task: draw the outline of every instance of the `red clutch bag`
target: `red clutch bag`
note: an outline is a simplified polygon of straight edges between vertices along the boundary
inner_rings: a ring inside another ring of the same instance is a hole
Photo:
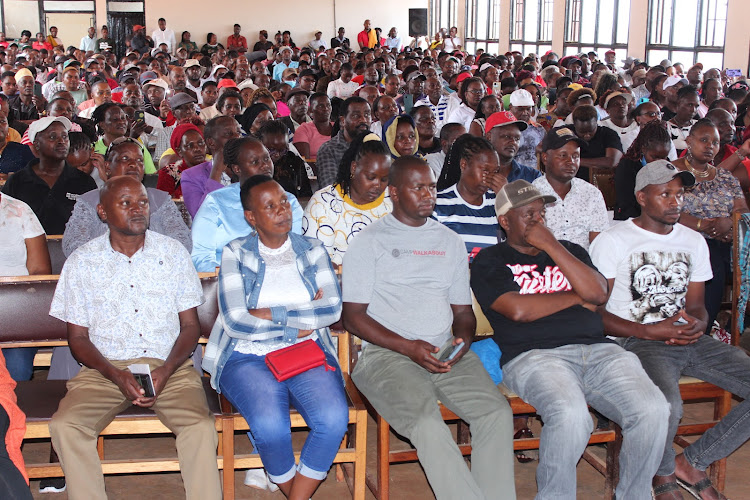
[[[267,354],[265,358],[265,363],[279,382],[284,381],[308,370],[320,366],[325,366],[326,370],[331,370],[335,371],[335,367],[328,365],[323,351],[314,340],[306,340],[296,344]]]

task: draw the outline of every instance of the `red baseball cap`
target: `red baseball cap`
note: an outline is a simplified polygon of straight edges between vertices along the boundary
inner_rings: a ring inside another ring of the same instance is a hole
[[[473,76],[470,72],[462,72],[457,76],[456,81],[458,83],[462,82],[464,80]]]
[[[237,85],[235,81],[230,79],[222,79],[218,82],[217,87],[217,89],[226,88],[237,88]]]
[[[485,133],[489,133],[491,129],[496,127],[514,124],[518,126],[521,131],[523,131],[529,126],[526,122],[517,119],[513,113],[509,111],[502,111],[491,114],[486,120],[485,129]]]
[[[607,54],[615,54],[616,56],[616,52],[613,50],[609,50],[605,52],[605,56]]]

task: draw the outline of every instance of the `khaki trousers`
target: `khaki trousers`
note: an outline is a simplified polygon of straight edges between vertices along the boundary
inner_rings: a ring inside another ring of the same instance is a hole
[[[91,500],[107,498],[100,460],[97,453],[96,444],[98,435],[118,414],[132,404],[120,391],[116,385],[95,370],[85,367],[67,383],[67,393],[53,417],[49,426],[53,445],[58,454],[66,480],[69,500]],[[209,412],[199,375],[189,359],[171,376],[152,408],[161,421],[176,435],[176,446],[187,499],[206,500],[221,498],[221,488],[216,459],[217,437],[213,416]],[[152,370],[163,364],[162,360],[151,358],[140,358],[126,361],[112,361],[113,366],[122,369],[133,363],[148,363]]]

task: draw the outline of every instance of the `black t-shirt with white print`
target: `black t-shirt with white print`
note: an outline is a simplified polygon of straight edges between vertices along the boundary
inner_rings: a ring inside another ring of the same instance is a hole
[[[537,294],[552,293],[572,290],[569,282],[552,259],[544,252],[532,256],[519,252],[505,242],[483,249],[475,258],[471,267],[471,286],[476,298],[494,331],[494,339],[501,351],[501,367],[520,354],[533,349],[549,349],[574,344],[586,345],[610,342],[605,336],[601,316],[579,305],[573,306],[531,322],[515,322],[490,308],[498,297],[509,292],[518,292],[522,294]],[[580,246],[567,241],[560,242],[573,256],[595,269],[587,252]]]

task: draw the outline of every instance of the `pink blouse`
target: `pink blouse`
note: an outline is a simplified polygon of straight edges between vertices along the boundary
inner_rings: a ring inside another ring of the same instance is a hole
[[[308,143],[310,150],[310,159],[315,159],[319,148],[326,142],[331,139],[331,136],[322,135],[317,129],[314,123],[311,121],[300,125],[295,131],[293,141],[294,145],[300,142]]]

